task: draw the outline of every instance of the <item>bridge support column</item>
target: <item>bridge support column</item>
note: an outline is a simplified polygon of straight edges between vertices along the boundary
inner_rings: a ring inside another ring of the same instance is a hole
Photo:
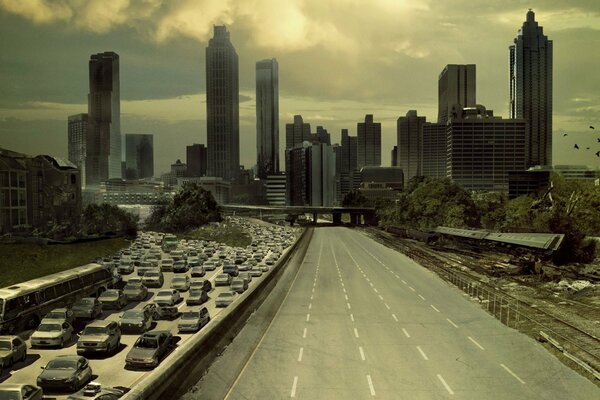
[[[359,214],[355,213],[350,213],[350,223],[353,225],[358,225],[359,221]]]
[[[340,213],[332,213],[332,221],[334,225],[336,225],[341,224],[342,220],[342,214]]]
[[[317,223],[318,218],[318,214],[314,213],[313,214],[313,225],[316,225]]]

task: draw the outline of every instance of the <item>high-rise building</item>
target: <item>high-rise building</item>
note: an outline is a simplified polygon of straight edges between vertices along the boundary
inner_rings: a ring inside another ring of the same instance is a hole
[[[357,123],[357,168],[361,168],[365,166],[381,166],[381,123],[373,122],[373,115],[369,114],[365,116],[365,121]]]
[[[393,148],[391,151],[391,166],[393,167],[398,166],[398,146],[393,146]]]
[[[535,20],[534,12],[530,9],[527,13],[526,19],[509,49],[510,63],[510,118],[524,119],[528,122],[526,147],[527,155],[527,166],[542,165],[552,165],[552,96],[553,42],[543,34],[543,29]]]
[[[448,64],[439,75],[438,86],[438,123],[446,124],[454,104],[459,104],[463,107],[476,107],[476,68],[475,64],[458,65],[454,64]]]
[[[321,143],[331,145],[331,140],[330,135],[327,130],[322,126],[317,126],[316,129],[316,133],[312,135],[311,136],[312,142]]]
[[[446,178],[446,173],[447,134],[446,136],[447,127],[446,124],[431,123],[425,122],[422,126],[422,137],[421,175],[436,178]]]
[[[408,182],[413,177],[422,175],[421,167],[422,149],[421,137],[423,126],[426,122],[426,118],[418,115],[416,110],[409,110],[405,117],[398,118],[397,123],[397,138],[398,152],[397,156],[398,166],[402,168],[404,175],[405,182]]]
[[[349,136],[348,129],[341,129],[341,168],[340,172],[348,172],[352,171],[357,170],[357,136]]]
[[[331,146],[323,143],[305,143],[286,150],[286,172],[287,176],[286,189],[286,201],[288,205],[297,206],[333,206],[336,192],[335,175],[335,155]]]
[[[105,52],[92,55],[89,61],[88,127],[86,145],[86,153],[85,180],[86,186],[96,186],[101,182],[110,178],[122,178],[122,166],[120,118],[120,89],[119,66],[119,55],[113,52]]]
[[[153,134],[125,134],[126,159],[125,174],[127,179],[137,179],[152,178],[154,175]]]
[[[286,149],[290,149],[307,141],[311,142],[311,129],[309,123],[304,123],[301,115],[294,115],[294,122],[286,124]]]
[[[206,49],[206,88],[207,110],[207,139],[208,157],[207,172],[209,176],[220,177],[227,181],[236,180],[239,169],[239,85],[238,56],[230,40],[230,35],[225,26],[214,26],[214,34]]]
[[[278,206],[286,206],[286,185],[287,181],[286,174],[281,173],[274,175],[269,175],[266,180],[266,193],[267,201],[269,205]]]
[[[85,187],[85,169],[86,147],[88,124],[88,114],[84,113],[79,114],[68,116],[68,159],[80,170],[82,179],[82,187]]]
[[[194,144],[186,147],[186,156],[187,172],[187,176],[194,177],[201,177],[207,175],[207,147],[203,144]]]
[[[268,59],[256,62],[256,106],[257,140],[257,174],[259,178],[264,179],[269,175],[277,174],[279,171],[279,111],[278,68],[278,64],[276,59]]]
[[[499,117],[494,117],[492,112],[479,105],[474,108],[454,109],[450,120],[447,126],[447,176],[455,182],[459,184],[469,191],[492,191],[508,193],[509,185],[509,171],[525,170],[526,160],[526,132],[527,122],[523,119],[503,119]]]

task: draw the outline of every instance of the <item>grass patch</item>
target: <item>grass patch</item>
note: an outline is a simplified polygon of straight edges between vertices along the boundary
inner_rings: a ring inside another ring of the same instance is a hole
[[[220,242],[232,247],[245,247],[251,244],[252,238],[249,234],[237,225],[225,223],[221,223],[217,224],[211,224],[193,230],[186,233],[177,235],[178,239],[189,239],[213,241]]]
[[[121,249],[128,246],[131,242],[123,238],[115,238],[90,242],[62,245],[14,244],[0,244],[0,288],[40,277],[86,264],[99,257],[111,255]]]

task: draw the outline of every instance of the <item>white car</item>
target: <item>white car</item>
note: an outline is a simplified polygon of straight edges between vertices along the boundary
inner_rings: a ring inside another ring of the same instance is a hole
[[[61,348],[72,339],[73,327],[68,322],[64,321],[63,322],[55,320],[45,320],[47,321],[42,321],[36,330],[31,336],[31,347],[45,347],[56,346]]]
[[[162,290],[157,293],[153,301],[158,304],[165,305],[173,306],[180,301],[180,295],[178,290],[172,289]]]

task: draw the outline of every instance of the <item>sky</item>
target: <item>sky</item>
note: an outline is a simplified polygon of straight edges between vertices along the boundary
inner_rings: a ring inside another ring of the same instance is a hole
[[[169,165],[179,158],[185,162],[185,146],[194,143],[206,143],[205,50],[215,24],[226,24],[231,33],[231,40],[239,56],[241,163],[250,169],[256,162],[255,61],[275,57],[279,62],[280,148],[285,144],[285,124],[293,121],[294,114],[301,114],[314,133],[318,124],[330,131],[333,142],[339,142],[342,127],[356,135],[356,125],[369,113],[382,124],[382,163],[389,166],[391,149],[396,143],[396,120],[413,109],[434,123],[437,118],[437,77],[446,64],[477,64],[477,102],[501,116],[508,117],[508,50],[530,7],[554,46],[553,164],[574,164],[600,167],[600,158],[594,155],[600,146],[600,0],[443,0],[20,0],[0,0],[0,147],[34,155],[67,156],[67,116],[87,111],[89,55],[110,50],[120,55],[121,133],[154,133],[156,175],[169,170]]]

